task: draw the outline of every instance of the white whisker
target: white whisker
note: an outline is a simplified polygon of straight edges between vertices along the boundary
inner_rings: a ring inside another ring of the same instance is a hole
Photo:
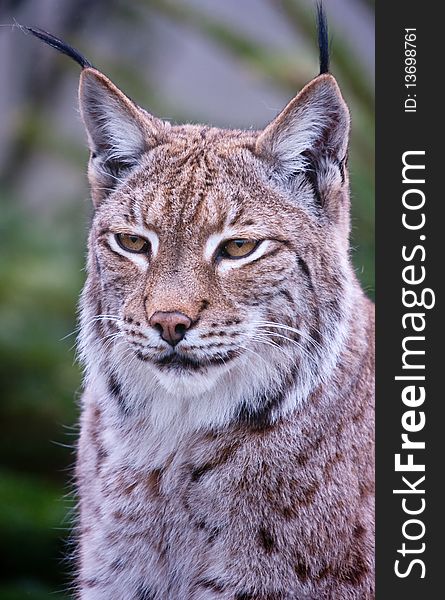
[[[279,334],[275,332],[262,332],[262,334],[267,336],[274,337],[278,337],[287,341],[293,344],[297,347],[298,347],[301,352],[311,360],[315,362],[315,358],[307,351],[301,343],[286,336]]]
[[[293,332],[299,335],[313,345],[319,349],[322,349],[322,346],[308,334],[296,328],[288,326],[283,324],[270,321],[254,321],[250,323],[255,326],[263,328],[270,327],[281,329]],[[314,328],[315,331],[321,336],[322,334],[318,330]]]

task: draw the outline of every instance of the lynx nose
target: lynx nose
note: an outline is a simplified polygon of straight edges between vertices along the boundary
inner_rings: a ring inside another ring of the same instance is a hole
[[[186,332],[190,327],[192,323],[191,319],[186,315],[180,312],[156,311],[151,317],[149,321],[150,325],[159,332],[162,338],[171,345],[174,346],[182,340]]]

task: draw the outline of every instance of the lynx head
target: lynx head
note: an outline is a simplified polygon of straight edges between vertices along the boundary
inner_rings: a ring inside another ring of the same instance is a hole
[[[225,130],[197,125],[173,125],[154,117],[134,103],[105,76],[85,61],[80,82],[80,106],[90,145],[89,177],[95,210],[89,238],[88,276],[81,302],[81,352],[91,379],[99,379],[127,410],[159,403],[158,416],[180,401],[188,406],[197,421],[215,424],[239,417],[257,423],[269,420],[303,399],[332,372],[341,348],[354,277],[348,259],[349,197],[346,164],[350,115],[333,76],[324,72],[311,81],[262,132]]]

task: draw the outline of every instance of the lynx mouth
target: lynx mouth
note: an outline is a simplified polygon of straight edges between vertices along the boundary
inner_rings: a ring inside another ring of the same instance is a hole
[[[162,370],[200,371],[208,367],[224,365],[229,361],[235,358],[239,353],[235,351],[230,351],[224,354],[224,356],[214,356],[199,360],[174,351],[174,352],[160,358],[149,357],[138,351],[137,356],[142,360],[149,361]]]

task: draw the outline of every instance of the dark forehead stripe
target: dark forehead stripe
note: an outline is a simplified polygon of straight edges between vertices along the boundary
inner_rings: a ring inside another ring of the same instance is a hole
[[[191,144],[184,147],[172,148],[165,175],[166,179],[163,182],[163,188],[164,200],[163,213],[171,215],[176,214],[180,222],[187,218],[194,213],[194,209],[196,202],[201,200],[200,188],[197,184],[202,166],[202,144]]]
[[[216,170],[212,164],[210,158],[207,153],[203,151],[198,154],[197,161],[195,168],[195,175],[197,179],[199,175],[202,184],[196,189],[192,189],[192,194],[195,198],[192,209],[197,214],[209,191],[214,185]]]
[[[127,205],[128,211],[130,218],[133,223],[136,221],[136,209],[138,205],[138,201],[135,194],[131,194],[128,199],[128,203]]]
[[[239,222],[243,217],[245,212],[244,207],[242,203],[239,203],[237,208],[231,219],[227,225],[232,226],[238,224]],[[241,199],[240,195],[238,195],[232,199],[237,203],[242,200]],[[244,225],[248,225],[248,223],[244,223]],[[253,225],[253,222],[249,223]]]
[[[200,210],[204,207],[206,198],[210,190],[214,184],[217,171],[216,167],[213,163],[214,157],[211,157],[204,144],[197,144],[187,150],[186,154],[181,162],[181,166],[178,170],[178,165],[173,165],[177,176],[173,178],[176,184],[167,186],[168,192],[168,196],[163,210],[170,213],[171,215],[176,214],[181,223],[186,220],[191,221],[198,219]]]
[[[204,152],[200,158],[199,168],[202,172],[202,176],[203,182],[201,188],[197,191],[196,198],[195,215],[199,212],[200,207],[202,206],[209,191],[213,187],[214,183],[215,175],[215,170],[210,163],[209,159]]]

